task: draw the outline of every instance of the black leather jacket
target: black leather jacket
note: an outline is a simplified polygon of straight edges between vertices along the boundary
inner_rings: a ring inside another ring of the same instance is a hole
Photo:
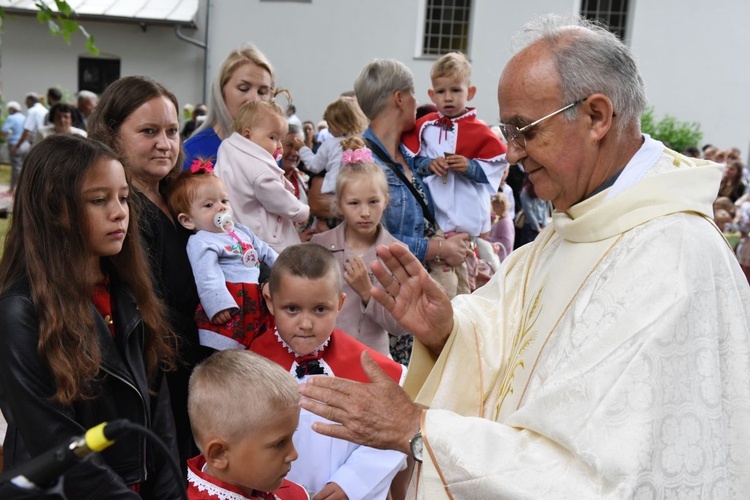
[[[165,378],[160,369],[149,381],[146,377],[143,356],[144,326],[131,293],[112,274],[110,287],[117,335],[114,339],[105,323],[91,304],[102,353],[101,367],[93,384],[92,399],[78,401],[64,407],[51,399],[55,392],[53,376],[37,355],[38,333],[38,317],[31,299],[28,281],[24,279],[9,286],[0,296],[0,407],[9,425],[3,448],[5,471],[74,437],[83,435],[87,429],[105,421],[126,418],[155,432],[177,456],[174,425]],[[94,499],[147,498],[162,499],[179,498],[180,488],[185,489],[170,473],[162,453],[147,443],[144,436],[132,432],[116,441],[114,445],[71,469],[64,477],[64,488],[67,498]],[[127,486],[141,482],[141,497]]]

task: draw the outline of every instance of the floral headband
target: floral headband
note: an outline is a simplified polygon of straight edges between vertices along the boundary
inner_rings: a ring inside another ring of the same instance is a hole
[[[346,165],[356,163],[369,163],[373,162],[373,158],[371,150],[365,147],[353,150],[347,150],[343,152],[342,159],[342,165]]]
[[[190,172],[194,174],[201,173],[214,173],[214,166],[212,162],[208,160],[195,159],[192,163],[190,167]]]

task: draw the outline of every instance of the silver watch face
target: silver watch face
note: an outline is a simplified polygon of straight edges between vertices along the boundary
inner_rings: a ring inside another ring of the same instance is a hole
[[[424,445],[422,436],[420,431],[412,438],[410,442],[410,446],[413,458],[418,462],[422,462],[423,456],[423,451]]]

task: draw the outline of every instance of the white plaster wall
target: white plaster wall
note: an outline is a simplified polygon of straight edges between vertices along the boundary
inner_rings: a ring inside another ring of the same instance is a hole
[[[249,0],[213,0],[210,20],[209,79],[230,50],[244,40],[252,41],[267,55],[276,68],[278,84],[292,90],[300,118],[319,120],[327,103],[344,90],[349,89],[364,64],[374,57],[394,57],[408,65],[415,74],[417,97],[420,103],[428,102],[429,71],[432,61],[415,57],[425,0],[373,0],[369,2],[345,0],[314,0],[308,3]],[[647,95],[658,116],[671,114],[684,121],[698,121],[704,133],[704,141],[723,147],[739,146],[747,158],[750,135],[745,117],[750,115],[750,102],[746,90],[750,81],[750,65],[745,63],[745,53],[750,45],[750,3],[740,0],[659,0],[634,0],[629,43],[639,62],[647,88]],[[581,0],[542,0],[509,4],[495,0],[476,0],[474,8],[470,54],[474,69],[474,83],[479,89],[473,103],[478,109],[480,117],[489,123],[497,122],[496,86],[499,76],[510,55],[511,35],[536,14],[554,11],[563,14],[578,13]]]
[[[363,66],[374,57],[389,57],[401,60],[414,71],[417,97],[420,103],[428,102],[430,60],[417,57],[425,0],[314,0],[307,2],[244,0],[201,0],[196,21],[200,28],[185,33],[202,40],[207,36],[203,26],[206,9],[210,1],[209,40],[206,80],[208,86],[227,53],[244,41],[252,41],[267,55],[276,68],[278,85],[292,90],[300,118],[319,120],[326,105],[350,87]],[[750,102],[746,90],[750,83],[750,68],[744,55],[750,45],[750,3],[740,0],[659,0],[634,0],[629,43],[640,64],[650,101],[659,116],[669,113],[681,120],[701,122],[705,141],[724,147],[739,146],[747,158],[750,133],[745,116],[750,115]],[[149,27],[145,34],[135,25],[85,21],[102,51],[122,59],[122,75],[147,74],[173,89],[181,104],[205,100],[203,50],[177,39],[171,27]],[[73,92],[77,90],[77,56],[86,55],[82,37],[75,36],[72,47],[53,37],[34,18],[17,16],[4,22],[0,75],[4,100],[21,100],[28,90],[44,93],[49,86],[59,85]],[[496,85],[502,69],[510,56],[511,36],[535,14],[553,11],[563,14],[579,12],[580,0],[539,0],[512,4],[496,0],[475,0],[469,53],[474,67],[473,82],[479,90],[472,104],[478,108],[480,117],[491,124],[497,121]]]
[[[739,147],[747,163],[750,128],[747,121],[750,114],[750,67],[747,56],[750,45],[750,2],[735,0],[666,0],[654,1],[638,0],[633,19],[631,47],[638,60],[646,84],[648,100],[655,106],[657,116],[671,114],[682,121],[698,121],[704,134],[703,143],[712,143],[720,148]]]
[[[84,21],[85,27],[95,38],[97,47],[101,50],[103,56],[112,56],[121,59],[121,76],[136,75],[147,75],[162,83],[175,93],[181,105],[186,102],[195,103],[202,99],[203,50],[178,39],[173,28],[149,26],[144,33],[138,25]],[[33,17],[15,16],[3,22],[2,45],[2,59],[0,69],[2,80],[2,95],[5,100],[17,100],[23,104],[23,96],[31,90],[44,95],[48,87],[57,86],[74,95],[78,90],[78,57],[93,57],[85,49],[83,35],[74,35],[70,47],[59,38],[52,37],[44,26]],[[190,34],[194,34],[193,30],[185,30]]]
[[[244,41],[250,41],[263,51],[275,67],[278,86],[291,90],[300,119],[320,120],[325,107],[343,91],[352,88],[354,81],[365,64],[374,58],[395,58],[405,63],[414,73],[417,100],[428,104],[429,72],[434,59],[415,57],[419,49],[418,31],[424,14],[424,0],[379,0],[366,3],[373,7],[363,8],[366,2],[346,0],[314,0],[310,3],[245,0],[211,1],[210,22],[209,73],[211,78],[229,52]],[[575,7],[570,0],[539,0],[531,6],[522,3],[514,5],[510,16],[506,3],[493,0],[478,0],[475,6],[470,54],[473,65],[473,81],[479,90],[472,104],[478,108],[480,117],[489,123],[496,123],[498,115],[496,93],[498,78],[509,57],[510,35],[534,13],[563,8],[562,12],[569,12]]]

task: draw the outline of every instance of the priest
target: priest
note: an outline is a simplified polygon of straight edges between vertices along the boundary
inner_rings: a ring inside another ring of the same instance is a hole
[[[555,204],[552,222],[530,243],[510,255],[490,282],[475,293],[450,302],[406,248],[396,245],[377,249],[384,265],[372,264],[381,286],[371,292],[416,339],[405,388],[411,399],[365,356],[362,361],[372,382],[368,385],[314,376],[301,389],[304,407],[340,424],[316,424],[316,431],[375,447],[392,448],[411,454],[417,463],[409,489],[413,498],[750,498],[750,289],[730,247],[712,220],[712,207],[721,177],[720,165],[680,155],[640,131],[640,117],[646,103],[644,85],[629,49],[607,30],[579,19],[572,21],[546,16],[525,27],[526,42],[508,63],[499,81],[498,99],[509,164],[522,163],[539,197]]]

